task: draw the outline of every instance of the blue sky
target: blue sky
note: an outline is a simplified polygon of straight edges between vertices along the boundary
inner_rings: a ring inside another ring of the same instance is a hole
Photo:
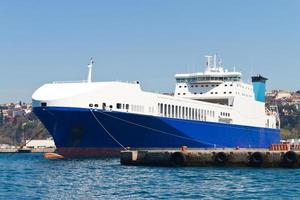
[[[222,57],[225,67],[232,69],[234,65],[238,71],[242,71],[246,80],[254,73],[259,73],[269,77],[267,89],[286,89],[291,90],[300,89],[298,78],[300,71],[300,1],[242,0],[238,1],[234,0],[221,1],[217,0],[163,0],[106,0],[69,1],[53,0],[49,1],[29,0],[0,1],[0,67],[1,71],[0,88],[0,102],[18,101],[20,100],[30,102],[32,93],[40,86],[45,83],[60,80],[82,80],[87,78],[87,65],[89,58],[93,57],[95,61],[93,79],[98,81],[115,80],[139,80],[145,90],[161,92],[172,92],[174,88],[174,74],[180,72],[191,72],[203,70],[204,55],[216,53]]]

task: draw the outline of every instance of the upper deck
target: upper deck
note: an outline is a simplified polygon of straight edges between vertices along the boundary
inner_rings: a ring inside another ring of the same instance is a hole
[[[206,56],[207,60],[206,64],[207,68],[204,72],[192,73],[180,74],[176,74],[175,77],[177,83],[188,83],[192,84],[197,83],[220,83],[228,81],[241,81],[242,75],[240,72],[236,72],[236,71],[229,72],[228,70],[224,70],[223,65],[221,60],[216,61],[218,60],[217,59],[216,55],[212,56]]]

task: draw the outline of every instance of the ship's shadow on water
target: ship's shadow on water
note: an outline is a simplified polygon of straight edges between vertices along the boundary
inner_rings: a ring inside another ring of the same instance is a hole
[[[4,154],[0,154],[0,199],[146,199],[255,199],[296,199],[300,198],[300,169],[264,168],[255,168],[209,167],[155,167],[133,166],[121,166],[118,158],[84,159],[74,159],[48,160],[44,159],[42,154],[18,154],[8,157]]]

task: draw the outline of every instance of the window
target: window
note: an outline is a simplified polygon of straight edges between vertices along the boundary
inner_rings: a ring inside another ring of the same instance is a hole
[[[226,92],[223,93],[226,94]]]
[[[210,93],[213,94],[213,92]]]
[[[167,106],[168,105],[164,104],[164,116],[168,115],[167,114]]]
[[[185,107],[182,107],[182,117],[185,118]]]
[[[94,107],[98,107],[98,104],[94,104]]]
[[[172,112],[171,113],[173,118],[174,116],[174,105],[172,105],[171,109],[172,107]]]
[[[180,105],[178,110],[179,112],[178,113],[178,117],[181,118],[181,107]]]
[[[117,103],[116,106],[117,109],[121,109],[122,105],[121,103]]]
[[[159,108],[160,114],[163,114],[163,104],[159,104],[161,103],[157,104],[159,105]]]
[[[180,89],[182,86],[179,86]]]
[[[175,106],[175,116],[177,119],[178,113],[178,106]]]
[[[186,86],[185,84],[184,88],[188,87]]]
[[[129,110],[129,104],[126,104],[126,110]]]
[[[218,92],[215,92],[215,94],[218,94]]]
[[[183,93],[184,96],[186,93]]]
[[[188,107],[186,107],[186,118],[188,118]]]
[[[225,87],[227,87],[227,84],[225,84]]]
[[[102,105],[102,109],[105,110],[106,108],[106,103],[103,103]]]
[[[108,107],[111,109],[114,107],[111,105]]]
[[[46,107],[47,105],[47,103],[46,102],[42,102],[41,105],[41,107]],[[89,104],[91,105],[93,104]],[[93,106],[89,106],[91,107]]]
[[[180,95],[180,93],[177,94]]]
[[[45,103],[42,103],[41,106],[45,107],[46,106]],[[89,104],[89,107],[93,107],[93,104]]]
[[[170,110],[170,105],[168,105],[168,117],[170,117],[170,112],[171,108]]]
[[[195,95],[198,93],[194,92],[194,96]]]
[[[232,94],[231,90],[229,93],[230,94]]]
[[[191,112],[191,118],[193,121],[194,117],[194,109],[192,107]]]
[[[205,85],[205,87],[208,87],[208,85]]]
[[[194,87],[192,84],[191,87]]]

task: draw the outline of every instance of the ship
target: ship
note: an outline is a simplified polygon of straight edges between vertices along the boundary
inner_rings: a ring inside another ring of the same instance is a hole
[[[230,71],[225,69],[222,62],[216,55],[206,56],[205,70],[201,72],[175,74],[176,86],[173,94],[165,94],[149,92],[143,90],[139,81],[128,82],[116,81],[96,82],[92,81],[92,74],[93,60],[88,63],[88,79],[83,81],[57,82],[44,84],[33,93],[32,98],[33,111],[43,124],[54,139],[57,153],[65,157],[83,157],[118,156],[121,150],[132,149],[177,149],[183,146],[191,148],[267,148],[272,144],[280,142],[280,124],[276,106],[266,106],[265,99],[266,78],[260,75],[251,76],[252,80],[245,82],[242,78],[242,73],[234,69]]]

